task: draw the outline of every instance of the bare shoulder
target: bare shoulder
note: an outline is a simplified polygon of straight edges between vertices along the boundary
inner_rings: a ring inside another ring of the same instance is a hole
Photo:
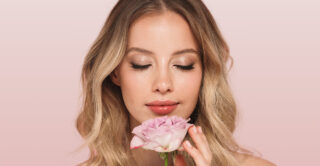
[[[250,155],[246,154],[241,154],[237,153],[235,156],[240,163],[240,166],[276,166],[275,164],[265,159]]]

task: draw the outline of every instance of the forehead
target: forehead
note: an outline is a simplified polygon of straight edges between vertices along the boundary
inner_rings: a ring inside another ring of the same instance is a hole
[[[133,22],[129,30],[128,43],[128,48],[134,47],[143,48],[147,50],[151,50],[156,53],[160,52],[169,51],[172,53],[178,50],[182,50],[186,48],[190,48],[196,50],[198,50],[196,42],[189,25],[183,17],[176,13],[172,12],[167,12],[160,14],[150,14],[142,16]]]

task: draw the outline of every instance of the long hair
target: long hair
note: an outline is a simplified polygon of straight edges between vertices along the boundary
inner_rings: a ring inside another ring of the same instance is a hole
[[[84,61],[81,75],[82,91],[82,102],[81,111],[78,116],[76,122],[77,129],[85,141],[81,148],[88,146],[90,150],[90,158],[79,165],[102,166],[127,166],[132,165],[133,159],[129,146],[130,142],[129,137],[130,132],[129,123],[129,113],[125,106],[122,96],[120,88],[111,82],[110,75],[121,62],[126,52],[128,39],[128,32],[131,24],[141,16],[147,14],[160,14],[168,11],[172,11],[182,16],[189,25],[192,32],[197,42],[201,49],[201,60],[203,68],[203,75],[197,104],[191,116],[192,123],[201,126],[208,140],[209,145],[213,155],[213,160],[212,165],[219,166],[232,166],[239,165],[234,155],[239,152],[251,153],[251,152],[239,146],[233,138],[233,133],[236,127],[237,113],[237,107],[228,83],[227,75],[233,64],[233,60],[229,53],[229,48],[220,31],[213,17],[210,12],[201,0],[119,0],[112,10],[100,32],[86,56]],[[192,158],[185,152],[178,152],[183,155],[188,165],[196,165]],[[232,62],[229,71],[226,64],[229,60]],[[185,138],[192,142],[192,140],[188,134]]]

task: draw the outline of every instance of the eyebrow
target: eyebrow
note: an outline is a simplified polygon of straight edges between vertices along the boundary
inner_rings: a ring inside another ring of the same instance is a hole
[[[126,55],[127,54],[132,51],[136,51],[142,53],[150,55],[154,55],[154,53],[153,52],[142,48],[136,47],[132,47],[130,48],[126,51]],[[200,52],[196,50],[191,48],[186,48],[188,49],[179,50],[173,53],[172,55],[178,55],[186,53],[193,53],[198,55],[199,56],[200,56]]]

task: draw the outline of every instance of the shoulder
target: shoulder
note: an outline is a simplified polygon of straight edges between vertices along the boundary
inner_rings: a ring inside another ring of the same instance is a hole
[[[269,161],[262,158],[259,158],[259,157],[246,154],[243,154],[237,153],[235,156],[238,161],[239,161],[240,165],[241,166],[276,166],[275,164]]]

